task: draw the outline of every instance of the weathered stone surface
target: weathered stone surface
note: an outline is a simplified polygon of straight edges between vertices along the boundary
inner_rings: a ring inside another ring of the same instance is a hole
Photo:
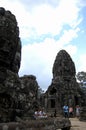
[[[19,29],[17,23],[16,18],[10,11],[6,11],[5,9],[1,7],[0,10],[0,81],[6,80],[5,79],[6,71],[7,69],[12,71],[13,72],[18,73],[19,68],[20,68],[21,52],[21,42],[19,36]]]
[[[47,120],[46,119],[44,120],[45,119],[41,120],[36,120],[22,121],[15,123],[16,122],[8,123],[4,123],[6,124],[2,123],[0,125],[0,130],[4,130],[2,129],[9,130],[7,129],[12,130],[23,130],[21,129],[28,130],[55,130],[59,129],[64,130],[70,130],[71,124],[69,120],[69,119],[60,118],[62,119],[58,118],[54,118],[56,119],[51,118]]]
[[[21,85],[21,93],[24,95],[23,98],[21,94],[20,97],[21,95],[20,99],[21,97],[21,102],[25,102],[21,105],[24,105],[21,107],[24,107],[24,111],[25,111],[27,112],[23,115],[27,116],[27,115],[31,116],[35,113],[33,113],[35,110],[36,109],[39,107],[39,104],[37,100],[38,98],[38,87],[39,87],[35,76],[33,75],[26,75],[22,77],[20,77]]]
[[[7,70],[6,73],[6,78],[4,82],[3,83],[2,85],[0,82],[0,115],[1,119],[0,117],[0,122],[4,122],[12,120],[14,120],[15,116],[16,115],[12,115],[15,114],[15,109],[18,109],[19,96],[20,84],[21,86],[18,75],[15,73],[9,70]]]
[[[79,116],[80,121],[86,121],[86,106],[82,106],[84,107],[81,107],[80,112],[80,118]]]
[[[32,75],[26,76],[19,78],[18,73],[20,67],[21,59],[21,42],[19,36],[19,29],[17,23],[16,18],[10,11],[6,11],[2,6],[0,9],[0,122],[15,121],[16,117],[17,116],[21,117],[25,115],[25,114],[29,116],[30,115],[32,114],[32,111],[30,111],[35,109],[33,108],[37,106],[37,100],[36,102],[37,97],[38,83],[37,85],[36,77]]]
[[[60,52],[58,53],[54,62],[53,69],[53,76],[54,80],[56,77],[60,77],[60,76],[64,78],[67,78],[67,80],[70,80],[72,76],[73,77],[75,78],[76,70],[75,69],[75,65],[70,56],[65,50],[60,50],[62,51],[58,51]]]
[[[62,108],[64,104],[68,104],[68,105],[73,107],[74,109],[75,107],[75,106],[79,104],[80,105],[81,96],[80,93],[80,89],[78,83],[77,84],[75,76],[76,72],[74,62],[72,60],[70,56],[65,50],[61,50],[57,55],[54,63],[52,71],[53,73],[53,78],[51,84],[48,88],[45,94],[45,106],[47,110],[53,110],[53,112],[54,112],[56,108],[57,114],[61,114],[62,112]]]
[[[12,117],[13,119],[12,115],[14,112],[14,108],[15,110],[18,106],[18,100],[20,85],[21,87],[18,75],[18,71],[20,67],[21,55],[21,42],[19,36],[19,29],[17,23],[16,18],[11,12],[6,10],[2,7],[0,7],[0,121],[9,121]]]
[[[37,101],[37,96],[38,84],[36,80],[36,77],[31,75],[26,76],[19,78],[17,74],[11,71],[7,70],[7,75],[6,80],[2,83],[4,84],[0,84],[0,122],[14,121],[16,120],[16,116],[18,116],[24,119],[25,117],[32,118],[33,114],[34,114],[34,110],[38,107],[39,107],[39,105]]]

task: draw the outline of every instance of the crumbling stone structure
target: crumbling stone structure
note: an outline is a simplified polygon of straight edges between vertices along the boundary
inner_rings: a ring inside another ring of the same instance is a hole
[[[34,121],[33,119],[33,122],[29,120],[28,123],[26,120],[24,123],[24,119],[27,120],[23,117],[29,116],[28,117],[33,115],[33,111],[34,109],[39,107],[39,103],[37,101],[38,87],[39,87],[35,76],[31,75],[25,76],[19,78],[18,73],[20,67],[21,55],[21,42],[19,36],[19,29],[17,23],[16,18],[10,11],[6,11],[4,8],[0,7],[0,129],[3,130],[8,130],[15,129],[13,130],[21,129],[19,130],[25,129],[25,130],[30,128],[30,129],[34,130],[41,129],[45,130],[46,129],[55,129],[55,130],[60,128],[63,130],[67,129],[69,130],[71,126],[69,119],[59,119],[61,118],[54,120],[53,119],[40,121],[42,120]],[[7,122],[12,122],[10,123],[5,123]],[[17,121],[17,123],[15,122],[13,121]]]
[[[10,119],[12,114],[9,113],[12,113],[17,104],[18,100],[17,101],[19,93],[20,83],[19,79],[18,74],[17,74],[20,67],[21,55],[21,42],[19,36],[19,29],[17,25],[17,22],[15,17],[10,11],[6,11],[5,9],[1,7],[0,10],[0,120],[3,121],[9,120],[9,116],[10,117]],[[16,105],[15,104],[16,102]]]
[[[21,101],[20,101],[22,105],[22,107],[25,112],[23,116],[28,117],[29,114],[29,117],[32,117],[34,113],[35,110],[38,109],[39,105],[40,105],[38,101],[38,87],[39,87],[35,76],[33,75],[25,75],[22,77],[20,77],[21,85],[21,89],[22,87],[20,97]]]
[[[18,28],[16,19],[14,15],[9,11],[5,11],[5,9],[1,7],[0,10],[0,74],[1,72],[0,78],[2,83],[2,79],[4,80],[6,76],[4,75],[6,70],[8,69],[9,70],[15,73],[18,73],[19,67],[20,69],[21,53],[21,42],[19,36],[19,28]]]
[[[14,121],[16,116],[22,117],[20,116],[25,116],[30,109],[32,110],[32,103],[36,101],[35,100],[37,97],[37,93],[38,85],[35,76],[26,76],[19,78],[18,73],[20,67],[21,59],[21,43],[19,35],[19,28],[17,23],[16,18],[10,11],[6,11],[2,6],[0,9],[0,122],[3,122]],[[36,103],[35,103],[36,105],[38,104]]]
[[[51,84],[48,88],[45,94],[44,93],[45,101],[45,106],[48,111],[53,111],[54,113],[55,109],[57,111],[57,115],[62,114],[62,109],[63,105],[68,104],[68,106],[72,106],[74,109],[76,105],[80,105],[81,100],[80,89],[78,83],[77,84],[75,76],[76,72],[74,62],[72,60],[70,56],[65,50],[61,50],[57,55],[54,63],[52,71],[53,75],[52,83]]]

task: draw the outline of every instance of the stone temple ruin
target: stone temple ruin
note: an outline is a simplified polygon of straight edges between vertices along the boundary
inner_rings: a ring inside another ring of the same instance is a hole
[[[61,50],[57,55],[54,63],[52,71],[53,75],[53,77],[52,81],[50,85],[45,93],[46,94],[43,94],[41,98],[41,102],[44,103],[41,105],[44,105],[48,113],[49,112],[54,113],[55,109],[57,112],[57,116],[64,114],[62,113],[62,109],[63,105],[68,104],[68,106],[72,106],[74,109],[75,111],[76,105],[80,105],[81,107],[82,103],[82,98],[83,94],[80,88],[78,83],[76,82],[75,73],[76,75],[75,65],[70,56],[65,50]]]
[[[29,111],[33,109],[34,111],[34,107],[37,107],[37,103],[35,101],[37,97],[38,83],[37,85],[36,77],[32,75],[26,76],[19,78],[18,73],[20,67],[21,57],[21,42],[19,36],[19,30],[15,16],[9,11],[7,11],[3,8],[1,6],[0,11],[0,122],[14,121],[16,115],[20,117],[25,115]],[[34,105],[35,103],[36,105]]]
[[[44,107],[47,113],[53,113],[56,109],[57,113],[57,117],[62,117],[54,121],[53,119],[48,121],[48,120],[41,122],[40,121],[41,125],[39,125],[39,120],[36,125],[34,121],[30,123],[25,125],[26,122],[23,122],[20,124],[13,123],[5,125],[6,129],[13,127],[13,129],[24,129],[26,130],[26,127],[30,127],[32,130],[36,130],[39,128],[38,127],[46,129],[46,123],[48,124],[47,129],[47,130],[51,128],[52,126],[51,130],[56,129],[54,130],[61,128],[62,130],[66,130],[67,127],[70,128],[70,121],[67,119],[63,119],[62,116],[62,106],[66,103],[70,106],[74,106],[78,104],[81,105],[82,97],[83,94],[80,89],[77,82],[76,83],[75,72],[75,67],[74,63],[69,55],[65,50],[61,50],[57,55],[53,66],[53,78],[51,83],[46,92],[41,96],[40,100],[39,101],[38,94],[38,90],[39,86],[37,82],[36,77],[33,75],[24,75],[23,77],[19,77],[18,72],[20,67],[21,61],[21,41],[19,35],[19,28],[17,23],[16,18],[10,11],[6,10],[2,7],[0,7],[0,123],[5,122],[3,123],[17,121],[16,118],[17,117],[22,120],[31,119],[33,115],[34,111],[40,107]],[[2,130],[4,126],[1,123],[0,128]],[[83,114],[83,109],[82,112]],[[23,125],[21,124],[24,123]],[[32,123],[33,125],[30,124]]]
[[[15,130],[19,129],[20,130],[24,129],[25,130],[29,128],[33,130],[38,130],[38,128],[41,129],[45,130],[47,126],[47,130],[59,129],[60,128],[63,130],[66,128],[70,129],[71,124],[69,120],[67,119],[56,119],[54,122],[54,119],[49,119],[44,121],[40,120],[36,121],[37,120],[32,120],[33,114],[34,111],[39,108],[40,104],[40,102],[38,98],[38,88],[39,88],[38,84],[34,75],[26,75],[22,77],[20,77],[18,76],[18,72],[20,67],[21,59],[21,43],[19,35],[19,30],[16,18],[10,11],[6,10],[2,7],[0,7],[0,129],[3,130],[10,130],[14,129]],[[26,121],[27,119],[28,121],[28,122]],[[17,124],[16,122],[17,120]]]
[[[0,8],[0,120],[3,121],[9,120],[9,118],[10,114],[15,106],[15,102],[17,102],[20,85],[19,78],[17,74],[20,66],[21,54],[21,42],[19,36],[19,29],[17,25],[17,22],[14,15],[9,11],[5,11],[5,9],[4,8]],[[10,107],[10,111],[9,109]]]

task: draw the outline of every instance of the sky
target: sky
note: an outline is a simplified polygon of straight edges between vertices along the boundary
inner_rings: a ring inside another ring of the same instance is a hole
[[[53,75],[52,74],[52,68],[57,54],[60,50],[64,49],[68,52],[75,64],[76,69],[76,73],[82,71],[86,72],[86,43],[86,0],[13,0],[0,0],[0,6],[5,8],[6,10],[10,10],[16,17],[18,24],[20,33],[19,36],[21,40],[22,47],[21,52],[22,52],[21,57],[21,66],[19,70],[19,75],[20,77],[26,75],[35,75],[37,79],[38,84],[42,90],[46,91],[49,85],[51,84]]]

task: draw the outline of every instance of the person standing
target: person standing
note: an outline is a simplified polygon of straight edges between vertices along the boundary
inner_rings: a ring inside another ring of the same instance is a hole
[[[64,117],[67,118],[69,117],[69,108],[67,104],[63,106]]]
[[[76,107],[76,117],[79,117],[80,115],[80,108],[78,104]]]
[[[73,117],[73,107],[69,107],[69,117]]]

